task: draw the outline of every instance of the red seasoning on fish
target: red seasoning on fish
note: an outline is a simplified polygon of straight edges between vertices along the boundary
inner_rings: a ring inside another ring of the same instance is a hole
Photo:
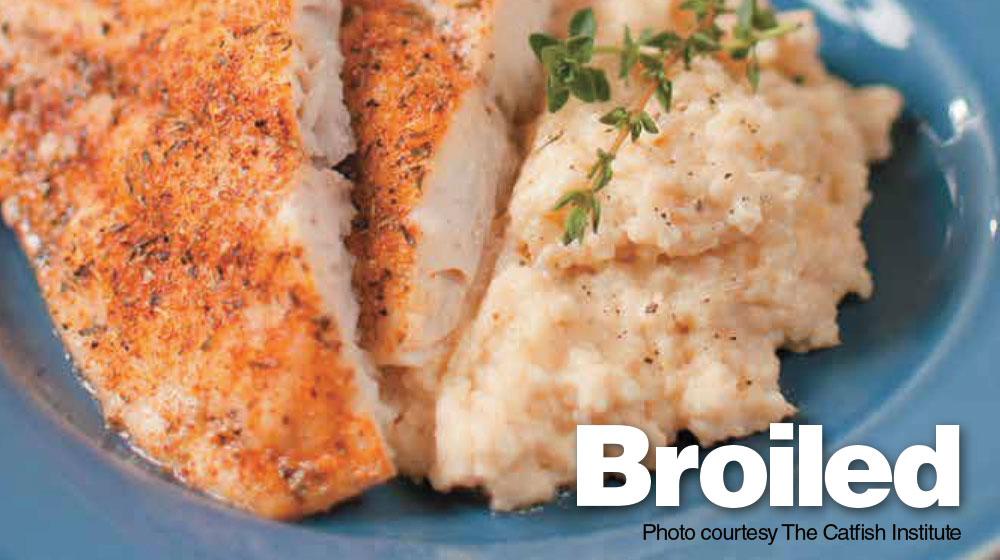
[[[233,0],[137,1],[5,0],[0,6],[0,196],[5,221],[16,231],[33,265],[58,330],[113,427],[126,433],[138,449],[191,486],[265,517],[293,518],[321,511],[395,475],[381,425],[388,416],[377,401],[372,368],[354,342],[357,307],[350,290],[351,259],[343,242],[353,216],[348,181],[329,169],[354,148],[341,95],[338,37],[340,5],[332,0]]]

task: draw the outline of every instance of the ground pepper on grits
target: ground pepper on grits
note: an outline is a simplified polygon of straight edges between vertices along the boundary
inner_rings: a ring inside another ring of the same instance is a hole
[[[699,59],[675,80],[674,110],[666,115],[654,103],[648,108],[660,131],[623,150],[616,161],[614,187],[601,195],[604,209],[600,234],[587,236],[582,245],[562,245],[562,221],[550,212],[555,197],[578,182],[595,149],[607,142],[607,127],[596,122],[613,104],[572,104],[558,114],[542,117],[525,167],[514,191],[502,253],[481,306],[446,369],[434,407],[435,439],[430,476],[437,488],[483,487],[497,509],[511,509],[545,501],[575,478],[575,426],[583,423],[629,424],[645,430],[653,447],[669,444],[680,430],[691,430],[704,445],[757,431],[795,412],[780,392],[778,348],[802,351],[838,345],[837,305],[848,293],[868,297],[873,289],[858,223],[869,200],[868,164],[891,154],[889,130],[902,108],[902,96],[887,87],[853,88],[828,74],[817,54],[819,37],[810,13],[784,14],[805,24],[801,31],[759,49],[763,71],[756,95],[740,73],[713,59]],[[661,2],[602,0],[594,5],[606,43],[615,41],[622,27],[670,26]],[[636,94],[616,84],[615,99]]]

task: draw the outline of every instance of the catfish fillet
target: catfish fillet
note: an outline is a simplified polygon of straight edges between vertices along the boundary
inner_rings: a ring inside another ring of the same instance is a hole
[[[354,280],[361,302],[362,343],[387,372],[381,385],[382,395],[397,413],[388,433],[400,472],[417,477],[427,474],[434,454],[434,408],[438,371],[450,351],[454,334],[477,299],[477,286],[491,268],[489,250],[519,158],[512,140],[514,126],[540,99],[541,77],[528,44],[528,33],[544,28],[551,11],[551,0],[499,0],[475,2],[436,0],[347,0],[342,40],[345,57],[345,96],[358,141],[356,204],[360,211],[350,245],[359,259]]]
[[[359,180],[357,201],[362,216],[357,222],[353,245],[360,258],[355,280],[362,301],[361,322],[363,340],[379,365],[420,368],[433,364],[449,347],[449,338],[464,317],[495,219],[515,174],[519,157],[512,141],[512,121],[538,100],[539,73],[528,44],[528,33],[544,27],[551,10],[551,0],[496,0],[479,2],[383,0],[347,0],[343,44],[346,59],[345,76],[346,97],[359,143]]]
[[[365,357],[354,343],[357,306],[350,293],[351,259],[342,240],[351,222],[350,183],[328,169],[352,148],[338,74],[338,1],[239,0],[131,1],[3,0],[0,11],[0,197],[5,221],[15,230],[35,269],[54,321],[76,363],[102,405],[109,425],[125,434],[140,451],[191,486],[263,517],[293,518],[321,511],[395,475],[380,423],[385,419]]]

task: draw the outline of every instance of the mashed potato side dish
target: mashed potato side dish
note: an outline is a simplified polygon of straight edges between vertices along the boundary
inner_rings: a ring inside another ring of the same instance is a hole
[[[819,37],[809,12],[782,15],[803,21],[801,31],[761,49],[763,72],[759,94],[753,94],[741,72],[713,59],[699,59],[691,71],[678,74],[673,113],[665,114],[654,102],[649,108],[661,131],[623,149],[616,163],[615,183],[600,195],[604,208],[601,232],[569,247],[560,244],[563,217],[550,211],[560,194],[582,182],[595,151],[613,136],[597,119],[616,104],[587,105],[574,102],[560,113],[543,117],[513,198],[501,257],[482,306],[447,367],[436,405],[436,443],[430,476],[437,488],[483,487],[497,509],[510,509],[545,501],[575,478],[575,426],[582,423],[628,424],[645,430],[653,446],[669,444],[680,430],[691,430],[704,445],[757,431],[795,412],[780,392],[778,348],[802,351],[838,345],[837,305],[848,293],[868,297],[873,288],[858,223],[870,198],[868,164],[890,155],[889,129],[903,106],[899,93],[883,87],[854,89],[827,73],[817,54]],[[662,2],[606,0],[594,3],[601,26],[600,44],[615,44],[626,22],[635,29],[670,26]],[[615,82],[615,100],[619,105],[637,95]]]

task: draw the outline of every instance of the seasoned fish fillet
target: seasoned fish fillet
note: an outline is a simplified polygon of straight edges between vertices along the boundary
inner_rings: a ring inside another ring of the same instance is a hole
[[[491,241],[498,238],[497,214],[501,213],[520,158],[512,140],[516,123],[540,104],[541,75],[528,44],[528,33],[546,26],[553,0],[490,0],[479,2],[435,0],[347,0],[342,42],[345,53],[345,91],[358,141],[356,204],[360,211],[350,245],[359,259],[354,281],[361,300],[361,329],[364,345],[387,372],[381,387],[383,397],[398,413],[388,433],[401,472],[419,477],[427,474],[434,451],[434,405],[438,371],[453,346],[453,334],[464,321],[482,289],[477,289],[488,276]]]
[[[323,510],[395,475],[381,425],[389,416],[378,402],[370,365],[355,343],[357,305],[350,293],[351,258],[342,240],[351,225],[350,183],[329,169],[352,149],[348,116],[342,104],[338,42],[340,6],[336,0],[184,0],[162,1],[4,0],[0,5],[0,196],[4,220],[16,231],[33,265],[54,321],[76,363],[102,405],[110,426],[125,433],[139,450],[191,486],[265,517],[292,518]]]
[[[381,366],[424,367],[449,349],[447,342],[467,309],[469,295],[478,275],[494,219],[515,173],[518,157],[512,141],[511,120],[538,102],[539,72],[527,42],[528,33],[546,25],[552,0],[491,0],[473,3],[461,1],[347,0],[344,36],[346,95],[358,140],[359,191],[356,199],[361,212],[353,244],[360,259],[355,280],[362,301],[361,324],[364,342]]]

